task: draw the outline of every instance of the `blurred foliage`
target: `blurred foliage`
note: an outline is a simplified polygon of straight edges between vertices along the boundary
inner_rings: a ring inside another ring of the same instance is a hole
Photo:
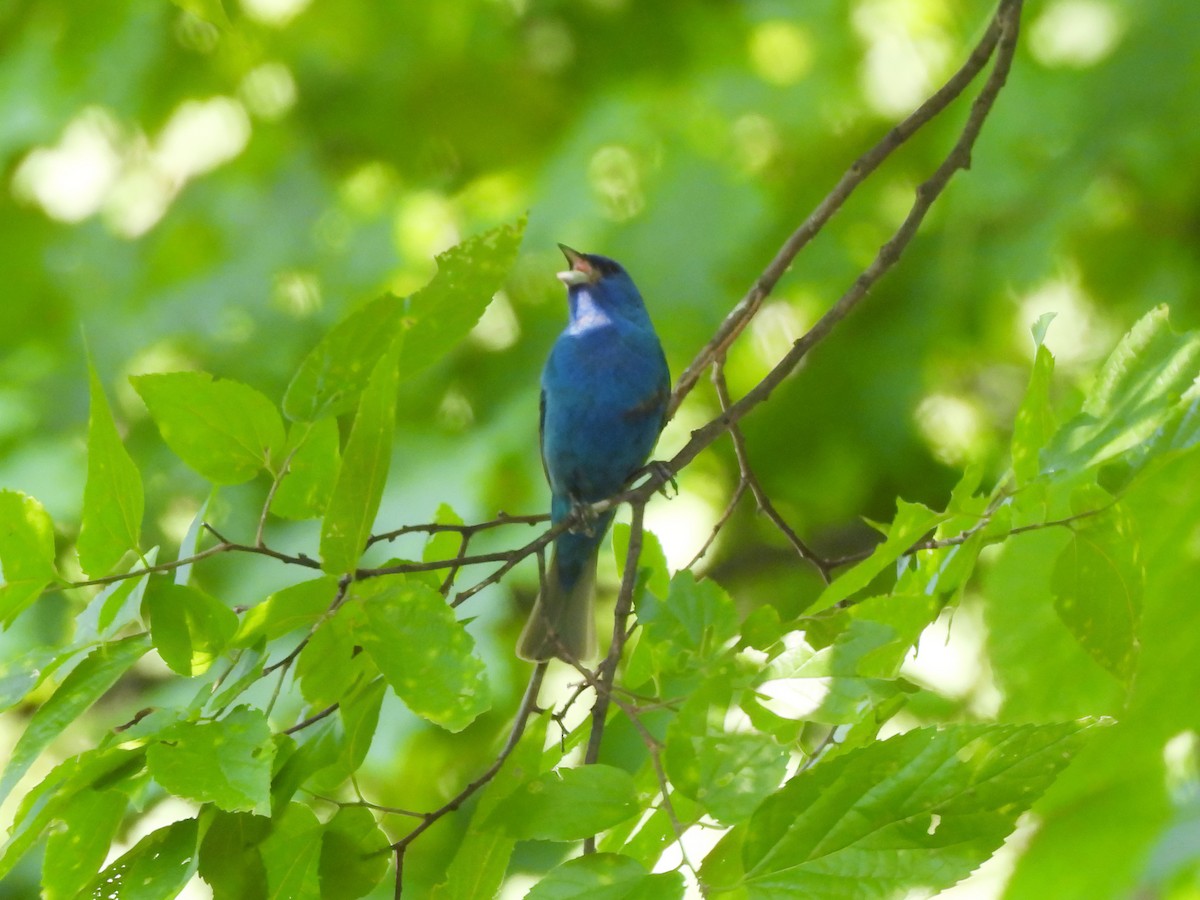
[[[301,362],[335,324],[388,290],[407,296],[434,276],[434,256],[470,236],[528,214],[521,256],[470,339],[400,382],[390,477],[379,501],[380,528],[431,520],[444,502],[469,521],[546,506],[535,436],[540,363],[564,317],[554,241],[618,257],[642,287],[674,371],[680,372],[788,234],[851,162],[965,58],[993,8],[981,0],[858,0],[854,3],[484,0],[421,4],[287,0],[0,0],[0,486],[38,497],[56,524],[60,572],[73,577],[87,459],[90,358],[146,491],[142,544],[174,557],[201,509],[226,534],[253,537],[266,480],[214,489],[170,452],[130,376],[195,369],[243,382],[278,406]],[[1199,327],[1200,72],[1187,0],[1053,0],[1030,5],[1014,71],[965,173],[956,178],[900,264],[868,300],[744,426],[756,473],[789,522],[823,554],[855,553],[876,540],[861,519],[891,520],[898,497],[944,510],[965,467],[990,486],[1007,468],[1011,434],[1037,350],[1028,330],[1044,312],[1058,314],[1045,339],[1057,366],[1044,391],[1064,419],[1079,411],[1100,363],[1135,320],[1165,303],[1178,330]],[[988,662],[969,691],[922,694],[925,721],[978,715],[992,677],[1004,722],[1037,722],[1128,711],[1130,727],[1104,731],[1039,807],[1046,823],[1012,879],[1011,896],[1122,896],[1135,885],[1175,898],[1196,890],[1196,776],[1195,667],[1181,674],[1192,610],[1153,599],[1193,594],[1197,576],[1195,460],[1184,456],[1134,484],[1127,503],[1142,526],[1146,598],[1135,688],[1110,676],[1133,664],[1110,647],[1080,646],[1055,612],[1054,568],[1068,535],[1053,529],[1021,537],[986,559],[960,615],[985,631]],[[510,650],[537,577],[530,564],[471,604],[471,630],[491,676],[493,707],[460,738],[422,724],[389,693],[361,780],[379,802],[427,810],[487,765],[525,674]],[[801,257],[728,361],[732,392],[746,391],[848,284],[904,215],[914,186],[942,159],[966,113],[961,103],[889,161]],[[785,541],[744,501],[704,564],[745,615],[767,605],[785,622],[813,603],[822,585],[797,569]],[[674,569],[691,559],[737,483],[732,449],[723,441],[682,474],[680,498],[651,504],[647,519]],[[5,680],[40,666],[39,649],[70,641],[83,597],[49,593],[0,637]],[[178,702],[190,691],[164,669],[142,666],[69,733],[56,759],[96,743],[121,710]],[[196,594],[234,608],[286,587],[266,559],[221,557],[195,572]],[[428,832],[405,872],[417,887],[439,882],[468,825],[451,817]],[[718,406],[707,386],[693,394],[659,445],[666,457]],[[312,553],[322,537],[313,522],[270,522],[273,545]],[[35,896],[39,868],[32,857],[2,884],[6,897]],[[542,872],[559,858],[536,842],[519,844],[513,867]],[[15,746],[37,692],[0,728],[0,746]],[[284,834],[310,834],[305,808],[291,805]],[[372,554],[419,557],[420,544],[400,541]],[[115,599],[109,628],[141,600]],[[178,665],[197,666],[193,645]]]

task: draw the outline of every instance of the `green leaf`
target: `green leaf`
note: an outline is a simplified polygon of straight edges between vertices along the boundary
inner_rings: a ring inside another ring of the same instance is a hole
[[[644,530],[642,536],[642,545],[638,563],[639,577],[645,580],[645,588],[658,597],[666,597],[670,587],[670,572],[661,543],[651,531]],[[618,523],[613,526],[613,550],[617,565],[618,577],[623,577],[631,530],[628,524]]]
[[[124,628],[138,619],[145,591],[149,581],[149,574],[126,578],[108,585],[90,601],[88,607],[76,618],[76,639],[111,639]],[[134,560],[132,565],[126,573],[142,569],[148,565],[154,565],[157,559],[158,548],[154,547],[146,553],[143,560]]]
[[[336,758],[328,765],[316,771],[312,777],[319,791],[326,787],[333,791],[361,767],[370,748],[378,724],[386,683],[383,678],[377,678],[340,700],[337,715],[341,725],[341,745]]]
[[[682,669],[695,660],[708,660],[738,633],[738,616],[731,599],[720,586],[710,579],[698,583],[690,570],[681,570],[671,579],[666,601],[661,601],[652,593],[641,594],[636,611],[639,623],[644,627],[644,640],[653,645],[654,656],[661,669]]]
[[[323,568],[330,573],[353,572],[365,547],[380,504],[390,464],[397,388],[397,370],[395,352],[388,352],[377,364],[365,391],[349,437],[342,466],[322,524],[320,546]]]
[[[0,575],[4,581],[0,588],[0,622],[7,626],[39,596],[44,588],[56,578],[54,530],[50,517],[36,499],[16,491],[2,490],[0,494]]]
[[[1138,635],[1145,575],[1139,557],[1135,529],[1127,517],[1116,506],[1104,514],[1077,521],[1070,529],[1071,539],[1058,557],[1051,581],[1057,613],[1084,649],[1102,666],[1119,679],[1128,682],[1133,675],[1137,659]]]
[[[286,519],[302,520],[320,517],[325,513],[335,485],[340,466],[339,430],[336,419],[328,418],[312,423],[293,423],[282,457],[288,460],[287,469],[272,499],[271,513]]]
[[[42,887],[45,900],[73,900],[99,871],[105,860],[113,838],[123,819],[129,800],[124,794],[111,790],[99,791],[86,789],[77,793],[64,808],[59,819],[61,827],[51,833],[47,840],[42,871]]]
[[[248,481],[279,458],[285,439],[282,420],[273,403],[258,391],[244,384],[228,379],[215,380],[207,373],[190,371],[133,376],[130,380],[146,404],[165,442],[186,464],[216,484],[233,485]]]
[[[137,781],[144,780],[144,753],[141,749],[106,748],[87,751],[63,762],[50,771],[43,780],[23,797],[9,830],[10,837],[0,854],[0,879],[4,878],[22,857],[35,845],[46,828],[56,819],[64,818],[79,792],[92,789],[99,791],[111,788],[129,792]]]
[[[431,533],[422,551],[422,560],[427,562],[454,558],[459,552],[463,542],[462,536],[459,532],[451,530],[444,530]],[[433,520],[436,525],[463,525],[463,519],[447,504],[443,503],[439,507]]]
[[[460,731],[490,707],[490,692],[485,666],[473,652],[474,642],[441,595],[423,582],[398,576],[387,576],[354,584],[351,596],[365,614],[356,627],[356,640],[370,656],[395,692],[413,712],[451,731]]]
[[[333,328],[304,359],[288,387],[283,402],[283,412],[291,419],[305,423],[339,415],[353,409],[385,354],[392,347],[403,312],[400,298],[388,293],[361,307]]]
[[[104,694],[151,646],[146,634],[137,634],[121,640],[99,646],[68,674],[50,698],[33,713],[25,730],[16,744],[0,778],[0,802],[7,798],[12,789],[48,744]]]
[[[159,735],[159,740],[147,748],[147,764],[151,774],[166,790],[181,797],[201,803],[211,803],[227,811],[253,811],[264,814],[269,811],[269,792],[275,748],[265,715],[261,711],[240,706],[220,721],[201,723],[181,722]]]
[[[302,628],[311,627],[331,606],[337,591],[337,578],[333,576],[323,576],[284,588],[270,595],[263,601],[242,614],[239,628],[232,641],[233,645],[241,647],[251,646],[263,637],[270,642]]]
[[[159,829],[142,838],[137,844],[97,876],[86,895],[107,900],[162,900],[174,897],[185,887],[197,870],[199,829],[197,819],[184,819]]]
[[[671,779],[681,792],[697,801],[719,821],[729,823],[743,820],[783,779],[787,766],[787,754],[770,736],[755,732],[718,732],[696,735],[677,731],[668,738],[667,768]]]
[[[353,621],[355,609],[343,606],[335,615],[319,624],[298,658],[296,673],[304,699],[315,707],[322,708],[340,700],[371,668],[370,657],[356,652],[356,638]]]
[[[1172,418],[1176,406],[1200,374],[1200,333],[1175,334],[1168,325],[1168,309],[1164,304],[1146,314],[1122,340],[1106,362],[1079,415],[1060,428],[1043,455],[1043,467],[1049,471],[1084,468],[1098,464],[1139,446]]]
[[[411,377],[441,357],[473,328],[508,274],[517,257],[526,222],[523,217],[514,223],[497,227],[470,238],[436,256],[438,270],[431,282],[403,301],[399,326],[402,350],[400,358],[403,377]]]
[[[271,833],[261,845],[261,852],[267,875],[269,900],[321,900],[319,876],[323,827],[311,810],[303,804],[291,803],[277,820]]]
[[[389,840],[379,827],[371,811],[363,807],[342,807],[326,825],[321,842],[319,869],[320,893],[322,900],[355,900],[366,895],[382,880],[390,864]]]
[[[1011,447],[1013,466],[1018,486],[1037,477],[1041,469],[1039,458],[1040,452],[1053,435],[1056,423],[1050,401],[1050,390],[1054,368],[1054,357],[1043,343],[1046,328],[1055,314],[1049,313],[1040,317],[1034,328],[1036,353],[1027,390],[1015,418]]]
[[[554,869],[526,894],[526,900],[635,900],[657,898],[683,898],[684,884],[681,873],[665,873],[661,876],[649,874],[641,864],[630,857],[609,853],[597,853],[569,860]]]
[[[545,741],[548,716],[539,716],[531,720],[525,734],[514,751],[505,761],[499,772],[484,790],[464,836],[447,871],[446,880],[434,888],[431,900],[473,900],[480,897],[494,897],[501,887],[516,841],[499,827],[491,827],[486,824],[492,813],[506,802],[509,794],[521,784],[537,774]]]
[[[212,887],[214,900],[261,900],[267,896],[266,870],[258,847],[271,830],[271,819],[246,813],[232,813],[216,810],[201,843],[198,870],[201,877]]]
[[[886,540],[875,548],[871,556],[841,574],[824,590],[820,596],[805,612],[810,615],[835,605],[865,588],[889,566],[906,553],[912,545],[945,518],[945,514],[936,512],[922,505],[897,500],[897,514],[888,531]]]
[[[93,577],[106,575],[128,550],[138,551],[144,504],[144,493],[140,474],[120,439],[97,372],[89,361],[91,404],[87,445],[88,458],[81,527],[77,542],[80,565],[84,572]]]
[[[749,822],[730,831],[706,858],[700,874],[715,896],[732,890],[750,899],[786,897],[845,900],[901,895],[908,889],[939,890],[955,884],[991,855],[1013,828],[1017,818],[1052,782],[1079,747],[1084,726],[1077,722],[1052,725],[961,725],[920,728],[832,759],[796,776],[761,805]]]
[[[219,656],[238,628],[238,616],[218,600],[191,586],[171,583],[157,583],[145,601],[145,612],[148,618],[155,648],[171,670],[186,677],[204,673]]]
[[[548,772],[522,784],[484,821],[484,826],[501,828],[514,838],[563,841],[580,840],[623,822],[639,812],[636,788],[632,777],[625,771],[608,765],[596,764]]]
[[[355,407],[372,371],[396,340],[403,349],[400,359],[403,377],[410,377],[442,356],[474,326],[515,261],[524,227],[524,219],[513,224],[499,227],[472,238],[436,257],[439,268],[433,280],[414,295],[403,299],[388,293],[365,305],[337,325],[308,354],[289,385],[283,403],[284,413],[293,420],[310,421],[341,414]]]

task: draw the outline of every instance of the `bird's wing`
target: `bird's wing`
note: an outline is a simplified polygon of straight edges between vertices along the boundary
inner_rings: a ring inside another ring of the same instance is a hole
[[[546,393],[543,387],[540,393],[539,406],[539,449],[544,472],[548,483],[551,483],[550,475],[546,459],[545,450],[545,428],[546,406]]]
[[[666,408],[670,395],[669,383],[665,381],[657,385],[654,391],[632,407],[625,410],[623,414],[627,420],[635,420],[654,415],[664,418]],[[666,423],[660,423],[660,428]]]

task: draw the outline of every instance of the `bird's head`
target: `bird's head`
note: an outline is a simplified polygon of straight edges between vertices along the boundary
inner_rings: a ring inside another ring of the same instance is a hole
[[[630,278],[622,266],[610,258],[594,254],[581,253],[563,244],[558,244],[569,265],[567,270],[557,273],[557,277],[569,288],[584,285],[595,285],[607,279]]]
[[[619,263],[605,256],[582,253],[564,245],[558,244],[569,265],[567,270],[557,273],[557,278],[566,285],[574,316],[580,295],[588,295],[588,306],[594,305],[616,314],[640,319],[645,316],[644,305],[640,294],[629,275]]]

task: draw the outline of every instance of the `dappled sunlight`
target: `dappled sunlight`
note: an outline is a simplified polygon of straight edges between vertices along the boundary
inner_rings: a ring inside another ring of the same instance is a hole
[[[450,200],[440,192],[428,190],[406,194],[402,199],[395,215],[393,233],[404,267],[394,280],[392,290],[399,295],[407,295],[427,282],[436,270],[435,256],[457,243],[461,237],[456,213]]]
[[[889,117],[907,115],[923,100],[952,57],[952,46],[941,25],[940,17],[946,13],[942,4],[921,0],[894,2],[890,0],[859,0],[854,9],[853,22],[859,33],[867,42],[867,52],[862,75],[865,98],[879,114]]]
[[[980,604],[965,602],[953,609],[945,611],[923,631],[915,648],[910,651],[901,669],[903,675],[944,695],[965,702],[973,714],[981,718],[995,717],[1003,698],[992,677],[986,654],[987,631]]]
[[[1047,4],[1032,24],[1030,31],[1030,50],[1043,65],[1083,68],[1097,64],[1111,54],[1120,40],[1123,26],[1114,4],[1095,0],[1059,0]]]
[[[277,27],[284,27],[307,8],[312,0],[240,0],[241,7],[249,17],[261,23]]]
[[[14,192],[23,199],[37,203],[51,217],[68,222],[79,222],[101,211],[114,233],[130,239],[144,234],[160,220],[184,184],[238,156],[250,139],[250,122],[240,102],[223,96],[203,101],[187,100],[172,113],[158,137],[151,142],[142,134],[125,135],[110,111],[89,107],[66,128],[57,146],[33,150],[18,168],[14,178]]]
[[[492,352],[498,352],[508,349],[518,342],[521,334],[520,325],[507,294],[501,290],[494,297],[470,333],[471,340],[481,347]]]
[[[751,65],[756,74],[765,81],[782,87],[792,85],[804,78],[812,67],[815,53],[813,39],[807,29],[786,20],[778,19],[760,23],[751,30],[748,49]]]
[[[297,98],[297,87],[291,72],[286,65],[278,62],[266,62],[249,71],[241,82],[239,93],[248,110],[257,118],[267,121],[275,121],[286,115],[295,105]]]
[[[613,220],[622,221],[633,217],[642,211],[646,203],[641,163],[631,148],[619,144],[610,144],[596,149],[588,165],[588,180],[606,215]]]
[[[948,465],[961,466],[980,459],[990,447],[990,429],[984,413],[972,398],[935,392],[922,399],[914,412],[915,422],[934,456]]]
[[[85,110],[65,128],[57,145],[33,150],[17,168],[13,181],[14,192],[23,200],[37,203],[50,216],[64,222],[78,222],[98,212],[120,173],[122,161],[118,123],[109,111],[93,107]]]
[[[1053,313],[1054,317],[1046,333],[1044,344],[1054,354],[1058,367],[1070,368],[1093,363],[1110,349],[1117,336],[1116,330],[1084,290],[1077,273],[1069,269],[1064,273],[1037,286],[1019,302],[1013,323],[1014,340],[1025,355],[1032,359],[1036,348],[1028,330],[1042,315]]]

